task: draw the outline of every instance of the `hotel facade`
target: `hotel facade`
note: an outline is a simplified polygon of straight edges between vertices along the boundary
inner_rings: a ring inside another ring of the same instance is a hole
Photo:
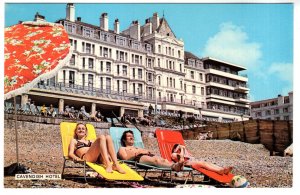
[[[278,120],[293,120],[293,92],[289,92],[287,96],[278,95],[278,97],[276,98],[269,99],[257,101],[255,102],[251,102],[250,107],[251,105],[251,116],[253,119],[257,119]]]
[[[66,18],[56,21],[63,25],[68,33],[71,45],[72,56],[70,61],[60,70],[56,76],[39,84],[27,94],[22,95],[21,104],[26,103],[29,98],[39,104],[54,104],[61,112],[66,105],[73,106],[78,110],[83,104],[90,113],[99,110],[104,114],[110,115],[112,111],[119,116],[125,113],[134,116],[143,116],[151,103],[156,113],[173,115],[181,109],[186,115],[190,115],[207,120],[225,121],[244,120],[250,117],[248,96],[249,92],[248,78],[240,74],[240,71],[246,70],[244,67],[209,57],[200,58],[185,50],[183,40],[177,38],[168,23],[165,17],[160,18],[156,12],[142,24],[138,21],[133,21],[127,29],[120,31],[120,21],[115,18],[113,29],[109,29],[109,18],[107,13],[101,13],[98,26],[82,22],[80,17],[75,18],[75,4],[69,3],[66,7]],[[35,17],[35,21],[45,20],[45,18],[37,13]]]

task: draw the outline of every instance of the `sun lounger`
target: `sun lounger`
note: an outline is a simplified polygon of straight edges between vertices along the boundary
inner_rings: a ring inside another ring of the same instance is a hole
[[[114,171],[111,173],[106,172],[105,168],[100,164],[83,161],[83,166],[67,166],[67,161],[72,161],[68,156],[68,152],[69,144],[72,139],[74,136],[74,131],[77,123],[63,122],[60,124],[60,128],[62,141],[63,152],[64,162],[62,173],[62,178],[64,175],[64,170],[67,168],[83,168],[84,178],[86,182],[86,169],[87,169],[86,165],[87,165],[102,176],[104,178],[108,180],[126,180],[141,181],[144,179],[140,175],[133,170],[124,163],[120,162],[120,166],[121,166],[124,171],[125,169],[126,174],[122,174],[116,171]],[[93,125],[89,124],[85,125],[87,126],[88,132],[87,139],[92,140],[96,139],[96,133]]]
[[[185,145],[181,132],[174,130],[168,130],[156,129],[155,133],[159,147],[160,151],[162,157],[167,159],[172,162],[171,157],[171,152],[174,145],[177,144]],[[232,173],[221,175],[215,172],[211,171],[210,171],[199,166],[193,166],[192,168],[207,176],[212,179],[221,183],[230,183],[231,181],[234,176]]]

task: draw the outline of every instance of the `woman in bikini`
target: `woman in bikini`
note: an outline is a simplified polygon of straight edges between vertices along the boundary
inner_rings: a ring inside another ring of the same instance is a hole
[[[208,170],[216,172],[221,175],[226,174],[227,174],[234,168],[232,167],[224,167],[224,168],[211,163],[197,160],[196,158],[189,153],[185,147],[185,146],[179,144],[175,144],[172,149],[171,160],[172,158],[173,162],[178,162],[183,156],[184,162],[184,163],[186,166],[190,166],[197,165],[202,167]]]
[[[134,136],[133,131],[129,130],[124,132],[121,138],[121,145],[124,146],[119,148],[118,154],[121,160],[131,160],[145,164],[161,167],[171,168],[173,170],[178,172],[184,169],[183,159],[178,162],[174,163],[160,157],[150,152],[149,150],[141,148],[138,148],[134,146]]]
[[[120,173],[124,174],[125,172],[120,166],[118,162],[112,140],[109,135],[101,135],[95,140],[86,140],[87,134],[87,129],[85,125],[81,123],[78,123],[75,129],[74,139],[71,140],[69,147],[69,157],[76,161],[82,161],[84,160],[90,162],[98,162],[103,163],[106,168],[106,171],[110,173],[114,170]],[[113,163],[112,165],[111,160]]]

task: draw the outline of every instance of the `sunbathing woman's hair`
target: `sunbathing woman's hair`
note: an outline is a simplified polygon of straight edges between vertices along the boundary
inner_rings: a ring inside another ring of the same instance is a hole
[[[128,131],[124,131],[121,138],[121,144],[124,148],[126,146],[125,143],[126,138],[126,134],[129,133],[133,135],[134,135],[133,131],[131,130],[126,130]]]
[[[77,127],[80,125],[84,125],[86,129],[86,137],[88,133],[88,130],[86,124],[81,123],[77,123],[77,124],[74,130],[74,138],[77,139],[78,139],[78,137],[76,133]]]
[[[171,152],[172,153],[174,153],[175,149],[181,144],[175,144],[172,149]],[[180,159],[180,155],[178,154],[176,155],[178,160]],[[179,162],[177,161],[176,161],[172,158],[170,159],[174,162]]]
[[[172,149],[173,150],[171,150],[173,154],[174,152],[174,151],[177,147],[178,146],[181,144],[175,144]]]

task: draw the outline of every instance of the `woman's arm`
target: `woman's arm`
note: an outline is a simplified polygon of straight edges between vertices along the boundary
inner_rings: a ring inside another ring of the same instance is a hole
[[[80,161],[81,159],[76,155],[75,155],[74,151],[75,153],[75,148],[76,140],[74,139],[72,139],[69,146],[69,151],[68,156],[75,161]]]

